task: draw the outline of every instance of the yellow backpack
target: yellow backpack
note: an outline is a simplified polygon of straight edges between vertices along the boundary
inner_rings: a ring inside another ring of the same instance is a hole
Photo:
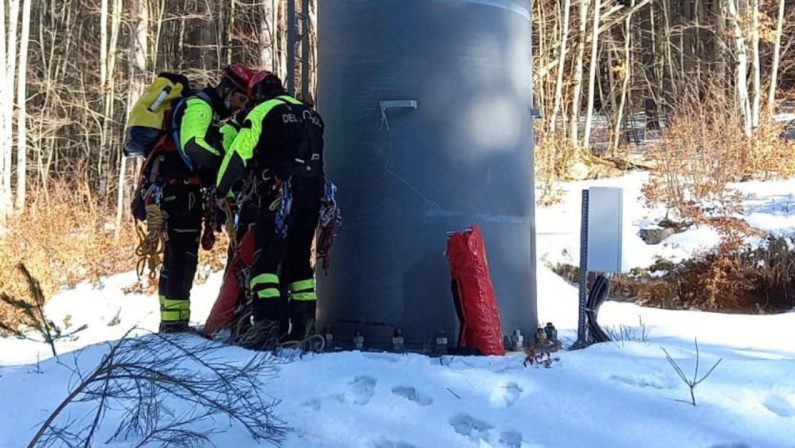
[[[131,109],[126,126],[126,135],[124,147],[124,155],[146,158],[161,137],[168,134],[171,120],[170,113],[177,101],[190,94],[191,90],[189,81],[185,76],[169,73],[160,73],[137,100]]]

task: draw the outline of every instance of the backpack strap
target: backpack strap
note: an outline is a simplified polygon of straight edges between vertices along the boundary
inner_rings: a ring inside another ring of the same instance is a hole
[[[300,113],[299,119],[301,123],[302,131],[302,139],[299,147],[293,155],[293,161],[297,164],[296,169],[296,174],[300,174],[303,178],[313,178],[322,176],[321,155],[315,152],[316,147],[316,143],[314,138],[312,118],[313,111],[307,106],[291,96],[285,95],[277,98],[286,103],[297,106]]]

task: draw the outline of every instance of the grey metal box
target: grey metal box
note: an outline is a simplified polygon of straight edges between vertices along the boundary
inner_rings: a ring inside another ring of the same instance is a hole
[[[622,260],[623,211],[623,189],[619,188],[593,187],[588,190],[588,254],[587,258],[588,272],[610,272],[615,273],[622,272]]]

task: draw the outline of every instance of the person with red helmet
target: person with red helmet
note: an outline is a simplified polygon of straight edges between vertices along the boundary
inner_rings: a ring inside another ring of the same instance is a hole
[[[288,340],[302,341],[313,332],[317,298],[313,268],[311,264],[311,248],[318,221],[326,184],[323,162],[323,120],[316,111],[286,93],[279,78],[270,72],[262,71],[252,77],[248,91],[253,107],[244,120],[240,132],[226,153],[217,177],[216,198],[224,198],[229,190],[243,178],[243,197],[250,198],[240,209],[254,210],[255,259],[248,286],[253,295],[253,329],[238,342],[247,347],[268,350],[274,348],[283,335]]]
[[[227,127],[221,128],[219,122],[245,107],[248,100],[248,85],[253,73],[242,64],[233,64],[223,69],[218,85],[207,87],[183,98],[175,106],[171,114],[171,137],[178,151],[164,153],[160,156],[159,165],[160,182],[163,186],[160,207],[166,220],[167,237],[159,282],[159,290],[161,317],[160,332],[181,332],[189,330],[190,306],[190,294],[197,264],[203,212],[202,187],[212,187],[225,151],[224,140],[229,144],[234,138],[235,130]]]

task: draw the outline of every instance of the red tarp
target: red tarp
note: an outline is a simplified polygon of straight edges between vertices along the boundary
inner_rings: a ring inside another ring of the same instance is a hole
[[[483,355],[505,355],[499,315],[494,289],[491,281],[483,238],[479,228],[473,225],[471,229],[451,234],[448,238],[447,255],[451,272],[453,293],[461,325],[458,342],[459,347],[475,348]]]
[[[245,234],[225,272],[221,289],[207,320],[202,333],[207,337],[212,337],[218,331],[226,327],[233,318],[240,294],[245,289],[245,285],[240,285],[238,280],[241,269],[252,265],[254,260],[254,234],[252,226]]]

